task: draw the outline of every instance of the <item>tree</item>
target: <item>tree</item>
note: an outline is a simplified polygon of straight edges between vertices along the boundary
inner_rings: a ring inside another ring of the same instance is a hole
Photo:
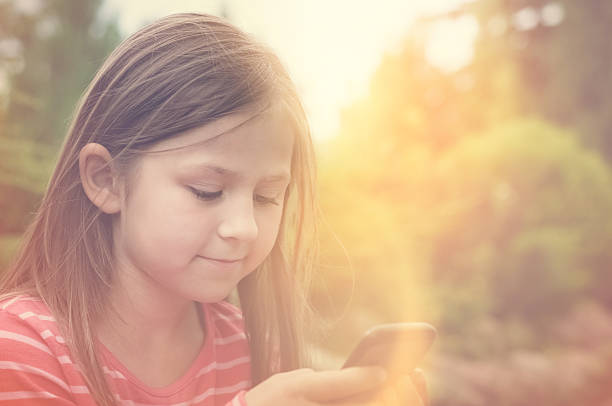
[[[612,208],[612,176],[606,164],[597,153],[582,146],[575,135],[536,120],[520,120],[494,127],[484,133],[467,137],[437,164],[439,211],[444,214],[433,231],[432,269],[436,283],[459,284],[484,275],[486,290],[476,293],[488,295],[491,313],[504,319],[519,318],[537,327],[562,316],[584,297],[596,297],[603,303],[610,304],[610,293],[595,296],[599,286],[610,279],[608,265],[612,260],[608,247],[612,242],[612,221],[607,214]],[[471,317],[464,314],[464,323]]]
[[[482,29],[478,41],[478,54],[484,57],[474,61],[474,65],[491,65],[486,55],[494,50],[505,54],[509,57],[495,62],[516,65],[520,80],[520,104],[525,114],[536,114],[560,125],[574,128],[588,145],[601,151],[608,160],[612,160],[612,139],[609,135],[607,115],[612,109],[612,101],[609,96],[612,89],[612,46],[608,40],[609,21],[612,17],[612,3],[598,0],[575,1],[567,0],[479,0],[466,6],[465,11],[476,16]]]
[[[505,47],[478,47],[473,65],[447,75],[427,65],[418,35],[408,40],[402,53],[386,57],[372,79],[370,94],[344,111],[340,135],[326,145],[321,157],[323,207],[331,225],[351,257],[357,290],[351,295],[352,276],[341,248],[331,233],[322,245],[328,249],[325,262],[332,265],[325,274],[332,277],[326,288],[338,300],[330,305],[322,292],[319,299],[325,309],[339,308],[352,297],[353,304],[386,320],[426,317],[448,330],[464,328],[467,323],[494,316],[505,320],[516,319],[531,326],[563,316],[564,312],[590,295],[610,308],[612,296],[605,287],[612,277],[607,266],[612,260],[607,248],[611,241],[612,226],[606,213],[612,208],[610,169],[597,150],[590,148],[581,134],[530,114],[524,105],[520,70]]]
[[[120,39],[115,19],[103,20],[98,16],[101,0],[86,1],[50,0],[51,1],[0,2],[0,70],[9,83],[6,102],[0,116],[0,208],[4,214],[0,220],[0,232],[20,232],[27,221],[28,213],[34,209],[50,173],[54,156],[65,134],[72,111],[78,98],[105,57]]]

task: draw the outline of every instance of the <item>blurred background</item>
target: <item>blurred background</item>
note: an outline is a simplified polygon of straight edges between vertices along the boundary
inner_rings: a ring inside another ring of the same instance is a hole
[[[148,21],[176,11],[200,11],[224,16],[273,47],[287,64],[304,98],[318,150],[321,201],[325,217],[321,270],[312,292],[315,305],[330,329],[316,351],[318,365],[337,368],[364,330],[380,322],[427,321],[437,326],[440,337],[423,364],[429,379],[433,405],[475,406],[482,405],[612,405],[612,136],[608,127],[612,104],[612,45],[609,28],[612,17],[612,2],[600,0],[350,1],[236,1],[0,0],[0,269],[5,268],[43,192],[76,101],[108,53],[122,39]]]

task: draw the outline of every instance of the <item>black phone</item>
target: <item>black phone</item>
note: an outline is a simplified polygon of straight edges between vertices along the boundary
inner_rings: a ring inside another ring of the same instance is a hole
[[[403,374],[408,374],[413,371],[433,343],[437,335],[436,329],[432,325],[425,323],[394,323],[379,325],[367,331],[347,359],[342,368],[357,366],[383,366],[390,375]]]

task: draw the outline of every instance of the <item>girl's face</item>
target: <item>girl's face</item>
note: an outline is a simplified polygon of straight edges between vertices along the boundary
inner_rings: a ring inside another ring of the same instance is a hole
[[[118,218],[114,225],[115,254],[118,270],[144,279],[165,292],[182,298],[204,302],[214,302],[224,299],[243,277],[254,270],[269,254],[276,240],[283,210],[283,203],[290,176],[293,136],[287,121],[281,115],[268,112],[246,121],[251,115],[244,113],[237,113],[159,143],[140,159],[130,179]],[[186,147],[177,150],[162,151],[179,147]]]

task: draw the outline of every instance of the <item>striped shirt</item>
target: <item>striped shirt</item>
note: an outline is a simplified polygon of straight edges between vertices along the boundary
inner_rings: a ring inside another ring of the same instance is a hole
[[[0,406],[35,405],[82,405],[93,406],[95,403],[72,355],[59,331],[57,323],[47,306],[38,298],[20,296],[0,302]],[[183,406],[191,405],[204,406],[222,405],[245,406],[244,393],[251,386],[249,349],[240,310],[227,302],[203,304],[203,312],[207,329],[206,339],[196,360],[183,376],[168,386],[161,388],[147,386],[132,374],[103,345],[99,344],[100,358],[109,386],[119,405],[134,406],[164,405]]]

